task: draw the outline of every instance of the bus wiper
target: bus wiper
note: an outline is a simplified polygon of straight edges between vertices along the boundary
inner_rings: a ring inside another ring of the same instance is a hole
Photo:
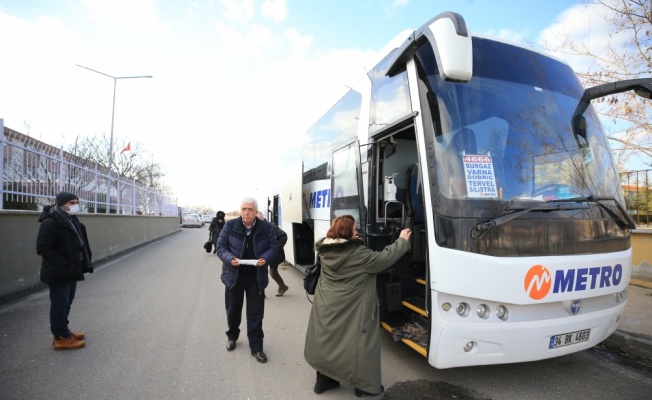
[[[636,228],[635,223],[626,211],[614,197],[604,196],[599,196],[589,195],[591,196],[576,197],[563,199],[549,200],[545,204],[556,203],[571,203],[591,202],[597,204],[603,209],[615,220],[621,229],[627,228],[632,229]],[[494,227],[504,224],[524,214],[535,211],[547,212],[557,210],[565,210],[569,208],[560,204],[555,205],[545,206],[540,205],[523,209],[498,217],[489,221],[477,224],[470,233],[473,239],[477,239],[484,235],[489,230]],[[603,201],[613,201],[623,217],[622,218],[603,203]]]
[[[484,235],[489,229],[506,223],[524,214],[535,211],[546,212],[567,209],[560,204],[556,205],[548,205],[544,206],[540,205],[535,206],[518,210],[514,212],[500,216],[489,221],[477,224],[472,230],[470,234],[473,239],[477,239]]]
[[[619,202],[614,197],[606,196],[600,196],[588,195],[590,196],[575,197],[564,199],[551,200],[548,202],[591,202],[597,204],[603,209],[614,219],[622,229],[627,228],[632,229],[636,228],[635,222],[629,215]],[[621,216],[619,216],[612,210],[601,202],[610,201],[614,203],[620,212]]]

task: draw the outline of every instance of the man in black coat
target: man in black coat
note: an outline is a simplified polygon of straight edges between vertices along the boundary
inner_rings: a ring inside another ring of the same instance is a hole
[[[55,201],[55,206],[45,206],[38,220],[41,224],[37,236],[36,251],[42,258],[40,273],[40,281],[49,285],[50,301],[50,328],[54,337],[53,342],[54,350],[70,350],[85,347],[84,333],[73,333],[68,326],[68,317],[75,295],[77,281],[84,280],[84,273],[93,273],[92,255],[85,227],[78,219],[75,214],[79,211],[79,199],[75,194],[63,191],[57,195]]]

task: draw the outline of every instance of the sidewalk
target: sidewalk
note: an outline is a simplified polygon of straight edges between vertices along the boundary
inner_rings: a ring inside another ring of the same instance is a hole
[[[648,362],[652,362],[652,281],[632,278],[627,289],[628,298],[624,313],[620,321],[619,326],[615,333],[601,343],[606,347],[620,351],[634,357],[646,360]]]

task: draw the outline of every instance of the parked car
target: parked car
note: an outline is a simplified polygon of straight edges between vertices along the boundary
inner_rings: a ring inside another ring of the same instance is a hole
[[[204,223],[208,223],[210,224],[211,222],[213,217],[210,216],[212,215],[202,215],[202,219]]]
[[[199,214],[190,213],[183,215],[182,222],[182,227],[202,227],[204,224]]]

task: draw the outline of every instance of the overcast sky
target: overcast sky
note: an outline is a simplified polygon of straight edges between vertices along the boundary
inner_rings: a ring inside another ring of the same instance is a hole
[[[140,145],[165,170],[164,182],[171,187],[181,206],[201,206],[229,210],[238,208],[241,197],[256,196],[257,175],[291,139],[307,129],[364,74],[364,64],[404,29],[414,29],[442,11],[455,11],[463,16],[472,32],[505,38],[518,43],[553,40],[561,30],[599,45],[603,21],[583,6],[584,1],[562,0],[531,1],[517,0],[289,0],[0,0],[0,115],[6,126],[56,146],[69,143],[79,136],[110,134],[114,79],[76,66],[81,65],[114,77],[152,75],[152,79],[117,79],[114,130],[117,153],[129,142]]]

